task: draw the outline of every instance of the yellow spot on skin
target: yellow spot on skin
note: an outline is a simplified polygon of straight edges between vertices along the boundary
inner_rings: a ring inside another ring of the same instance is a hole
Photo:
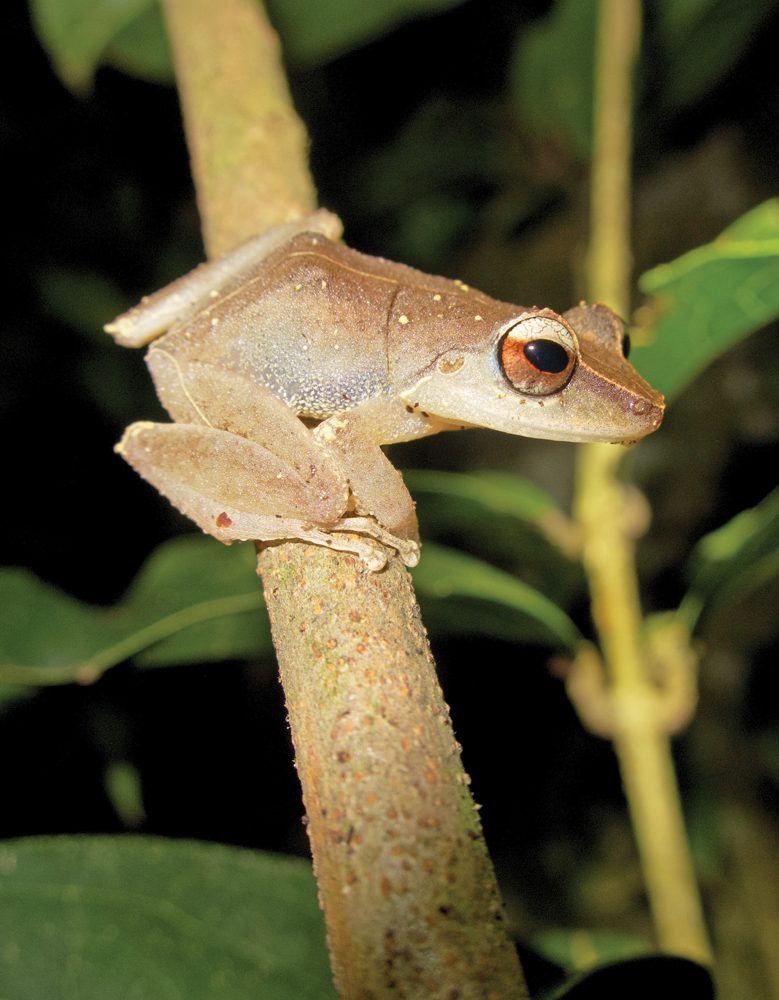
[[[327,288],[327,282],[324,280],[321,281],[321,286],[323,289]]]
[[[475,321],[483,321],[483,317],[479,315],[476,315],[474,318]]]
[[[303,286],[301,285],[303,284],[298,284],[294,287],[296,287],[296,290],[301,290]]]
[[[433,296],[433,300],[436,301],[441,301],[441,297],[442,298],[440,294],[436,294]]]
[[[219,293],[217,290],[211,290],[209,294],[210,298],[214,298],[218,297]]]
[[[407,325],[409,322],[409,318],[405,315],[401,315],[399,318],[399,323],[402,325]]]
[[[212,327],[216,327],[219,323],[220,322],[219,318],[214,317],[211,321],[211,325]]]

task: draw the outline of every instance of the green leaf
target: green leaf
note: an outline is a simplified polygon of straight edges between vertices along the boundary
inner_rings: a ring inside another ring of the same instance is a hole
[[[33,22],[41,42],[63,82],[77,93],[87,91],[104,49],[119,32],[152,4],[153,0],[30,0]]]
[[[131,75],[154,82],[168,84],[175,84],[175,72],[166,30],[160,6],[155,2],[144,10],[133,20],[121,29],[113,38],[102,54],[101,63],[112,65]]]
[[[737,341],[779,316],[779,199],[771,199],[747,213],[711,243],[698,248],[667,264],[660,265],[642,276],[638,285],[642,291],[655,297],[654,306],[659,318],[650,332],[638,331],[631,360],[645,379],[668,397],[675,396],[718,355]]]
[[[193,535],[173,540],[159,547],[146,562],[122,602],[110,609],[86,606],[21,569],[0,570],[0,684],[44,685],[94,681],[108,668],[142,652],[145,665],[159,665],[251,656],[271,651],[270,635],[260,585],[254,572],[254,548],[250,545],[226,547],[211,539]]]
[[[298,65],[313,66],[322,64],[389,33],[405,21],[441,12],[459,5],[464,0],[371,0],[370,4],[362,0],[267,0],[267,7],[272,20],[281,37],[287,61]]]
[[[652,950],[645,940],[635,935],[624,932],[605,930],[577,929],[572,930],[559,928],[546,930],[535,934],[531,940],[531,945],[545,957],[570,971],[578,971],[608,962],[620,960],[648,953]]]
[[[448,495],[477,501],[490,509],[536,523],[541,523],[548,512],[558,510],[557,505],[549,494],[530,480],[516,474],[505,472],[481,472],[465,474],[440,471],[408,470],[403,473],[404,481],[410,490]]]
[[[335,1000],[325,945],[325,930],[309,862],[217,845],[132,836],[36,838],[0,844],[0,996],[21,1000],[104,1000],[137,997],[177,1000],[242,1000],[252,997],[280,1000]]]
[[[679,612],[691,632],[704,610],[709,614],[723,611],[761,588],[779,576],[779,487],[753,508],[742,511],[723,526],[703,537],[696,547],[691,558],[692,580],[690,589],[683,599]]]
[[[520,40],[514,59],[511,76],[515,100],[524,117],[548,136],[558,136],[579,156],[586,159],[590,156],[592,139],[595,59],[598,0],[558,0],[547,17],[524,33]]]
[[[513,473],[503,472],[478,472],[467,474],[438,471],[408,470],[403,473],[404,482],[414,495],[428,494],[478,503],[487,511],[510,516],[533,525],[540,532],[567,557],[573,558],[578,554],[579,540],[576,526],[562,512],[549,494],[530,480]]]
[[[480,634],[517,642],[529,642],[575,650],[581,638],[576,626],[563,610],[538,591],[510,575],[472,556],[428,542],[424,546],[422,559],[412,573],[415,587],[423,609],[423,617],[428,617],[441,629],[452,634]]]
[[[730,72],[757,33],[761,23],[777,6],[776,0],[750,0],[749,4],[738,0],[660,0],[655,6],[657,29],[667,54],[667,64],[663,79],[662,99],[673,108],[687,107],[703,97]]]
[[[146,822],[146,814],[143,801],[141,777],[136,767],[125,761],[113,760],[105,767],[103,782],[105,792],[123,826],[128,829],[137,829]]]

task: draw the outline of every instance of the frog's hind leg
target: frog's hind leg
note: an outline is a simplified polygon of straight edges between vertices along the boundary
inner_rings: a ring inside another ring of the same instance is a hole
[[[116,450],[181,511],[204,530],[223,542],[251,539],[269,541],[293,538],[357,554],[374,571],[386,564],[386,552],[360,536],[344,537],[340,532],[349,530],[338,522],[348,503],[348,486],[324,466],[324,461],[308,480],[276,456],[251,441],[222,430],[195,425],[140,422],[129,427]],[[337,525],[337,535],[330,532]]]
[[[147,359],[159,395],[179,429],[168,433],[166,425],[141,425],[134,438],[127,434],[121,446],[123,455],[181,509],[206,530],[225,541],[238,537],[270,540],[295,537],[358,554],[371,565],[377,563],[378,548],[366,539],[347,540],[342,534],[366,535],[398,550],[408,566],[418,562],[418,546],[394,535],[367,517],[343,517],[350,502],[350,483],[341,465],[287,404],[265,387],[232,368],[218,364],[179,359],[163,347],[151,347]],[[234,504],[224,484],[250,486],[252,495]],[[204,484],[207,478],[208,505],[203,506]],[[153,469],[145,456],[157,452]],[[227,508],[244,513],[235,517]],[[142,433],[143,443],[134,440]]]

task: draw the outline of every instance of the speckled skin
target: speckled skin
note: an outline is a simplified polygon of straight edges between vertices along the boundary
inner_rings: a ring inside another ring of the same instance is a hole
[[[501,303],[458,282],[427,275],[405,266],[364,255],[327,239],[338,232],[328,212],[276,231],[175,283],[108,327],[122,343],[139,344],[156,338],[146,357],[160,397],[176,424],[134,424],[117,448],[132,465],[204,529],[222,540],[298,538],[357,553],[376,569],[385,562],[381,550],[363,537],[347,538],[342,532],[356,532],[397,548],[411,566],[418,558],[413,504],[398,474],[382,453],[380,445],[474,425],[530,436],[565,440],[631,442],[656,429],[662,417],[662,397],[643,382],[621,353],[622,324],[603,306],[580,306],[563,315]],[[539,371],[526,359],[524,343],[540,339],[563,348],[568,362],[560,373]]]

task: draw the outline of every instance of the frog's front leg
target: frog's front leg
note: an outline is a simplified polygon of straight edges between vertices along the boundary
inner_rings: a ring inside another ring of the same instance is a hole
[[[357,513],[374,517],[394,535],[416,546],[419,540],[414,504],[400,473],[391,463],[381,449],[380,445],[419,438],[458,426],[407,406],[396,397],[384,396],[369,400],[352,409],[335,414],[317,426],[313,434],[347,476],[354,498],[354,506]]]

